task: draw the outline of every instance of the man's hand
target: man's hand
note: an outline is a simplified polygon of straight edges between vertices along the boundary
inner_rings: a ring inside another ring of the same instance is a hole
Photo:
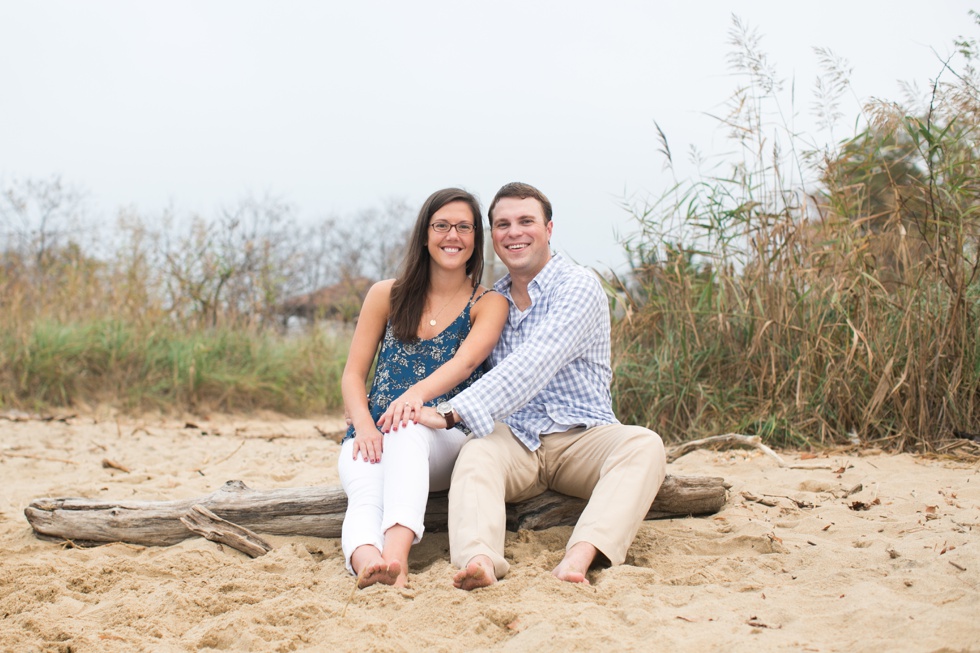
[[[436,412],[435,408],[428,406],[422,406],[417,418],[417,423],[435,429],[446,429],[446,421],[445,417]]]

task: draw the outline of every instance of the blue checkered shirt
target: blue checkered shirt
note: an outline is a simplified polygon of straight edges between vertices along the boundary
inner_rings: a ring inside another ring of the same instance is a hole
[[[493,431],[495,419],[508,424],[517,438],[532,452],[539,447],[541,435],[569,430],[573,428],[618,423],[611,406],[610,319],[606,296],[596,276],[586,269],[568,262],[555,254],[528,286],[532,306],[522,313],[515,305],[511,295],[511,278],[508,274],[493,286],[510,302],[508,321],[490,359],[495,366],[473,385],[452,399],[451,403],[466,425],[477,438]]]

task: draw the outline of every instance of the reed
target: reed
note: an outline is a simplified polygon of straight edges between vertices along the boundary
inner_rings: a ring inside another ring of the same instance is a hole
[[[947,437],[980,433],[980,176],[978,77],[973,65],[978,52],[976,40],[962,41],[960,70],[937,81],[922,107],[875,101],[864,108],[865,128],[833,149],[816,150],[781,120],[780,87],[753,34],[737,21],[733,30],[734,67],[748,82],[733,95],[730,113],[722,119],[738,144],[738,158],[725,160],[696,180],[679,183],[652,201],[632,207],[638,230],[623,242],[633,266],[630,278],[614,280],[611,289],[625,317],[615,325],[614,397],[621,420],[649,425],[671,441],[733,431],[755,434],[776,445],[802,447],[857,443],[913,450],[933,450]],[[828,70],[822,106],[839,112],[839,95],[848,89],[840,61],[823,52]],[[672,161],[665,137],[662,150]]]

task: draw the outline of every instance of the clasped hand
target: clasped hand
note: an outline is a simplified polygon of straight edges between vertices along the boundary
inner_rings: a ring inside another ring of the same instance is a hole
[[[409,390],[404,393],[390,404],[377,423],[378,428],[383,432],[397,431],[400,426],[405,426],[409,423],[418,423],[424,403],[421,396]]]
[[[386,433],[398,430],[399,426],[404,426],[410,423],[420,424],[434,429],[445,428],[446,420],[433,407],[409,402],[411,406],[406,405],[403,394],[397,401],[392,403],[377,424],[380,430]],[[400,406],[400,414],[393,409],[396,403]]]
[[[434,408],[424,405],[420,398],[410,392],[406,392],[390,404],[377,423],[377,428],[356,431],[353,447],[353,459],[357,459],[359,452],[363,455],[365,461],[372,463],[380,462],[383,451],[383,441],[385,434],[398,430],[399,426],[405,426],[410,423],[416,423],[433,428],[445,428],[445,419],[436,412]]]

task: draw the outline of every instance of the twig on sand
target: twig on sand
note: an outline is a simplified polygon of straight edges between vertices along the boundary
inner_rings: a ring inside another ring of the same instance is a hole
[[[66,538],[59,543],[63,549],[86,549],[91,547],[87,546],[77,543],[71,539]]]
[[[38,460],[49,462],[56,462],[75,465],[79,464],[78,462],[73,460],[50,457],[24,453],[0,452],[0,455],[7,457],[14,457]]]
[[[107,458],[103,458],[101,462],[103,468],[110,468],[125,472],[126,473],[131,473],[131,469],[117,462]]]
[[[351,592],[346,601],[343,609],[341,615],[342,620],[346,615],[347,610],[358,590],[366,568],[365,566],[358,575]]]
[[[212,464],[216,465],[220,464],[225,462],[235,455],[245,444],[245,440],[243,440],[236,449],[227,456],[220,460]]]
[[[321,436],[331,440],[339,444],[346,433],[346,429],[342,430],[338,430],[327,432],[318,425],[314,425],[314,430]]]
[[[774,458],[783,468],[787,464],[770,448],[763,444],[760,437],[733,433],[721,435],[711,436],[706,438],[690,441],[671,448],[667,453],[667,461],[671,462],[694,450],[720,445],[739,446],[744,446],[757,449]]]
[[[767,498],[765,495],[759,496],[749,491],[744,491],[740,493],[748,501],[761,504],[770,507],[774,507],[778,505],[778,502],[771,498]]]
[[[839,469],[841,465],[814,465],[790,464],[786,462],[773,450],[762,442],[761,437],[732,433],[713,436],[684,443],[670,449],[667,453],[667,461],[671,462],[694,450],[719,445],[742,446],[754,448],[774,459],[781,468],[809,470],[828,469],[834,470]]]
[[[64,423],[71,419],[75,418],[76,414],[71,414],[63,416],[44,415],[35,413],[27,413],[22,411],[13,410],[0,413],[0,419],[7,420],[13,422],[41,421],[46,422],[56,421]]]
[[[244,445],[246,440],[242,440],[242,441],[237,448],[225,457],[213,463],[206,459],[199,467],[192,470],[191,471],[199,473],[201,476],[205,476],[203,469],[205,466],[218,465],[228,460],[236,454]]]

